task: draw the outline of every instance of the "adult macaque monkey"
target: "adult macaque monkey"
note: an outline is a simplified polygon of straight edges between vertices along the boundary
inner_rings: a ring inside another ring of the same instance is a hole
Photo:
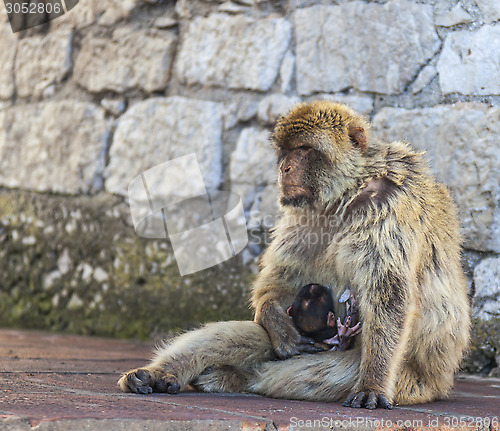
[[[453,377],[468,343],[470,320],[465,278],[460,262],[460,237],[456,211],[447,189],[434,180],[421,156],[401,142],[383,143],[369,137],[369,123],[346,106],[324,101],[296,105],[287,116],[278,120],[272,139],[278,153],[280,199],[284,215],[275,228],[272,242],[262,258],[261,271],[253,285],[252,298],[256,322],[220,322],[186,334],[157,351],[155,359],[144,368],[128,371],[119,382],[123,390],[145,393],[152,390],[174,392],[191,383],[204,391],[243,390],[280,398],[332,401],[347,397],[345,407],[391,408],[393,403],[404,404],[420,403],[446,396],[453,383]],[[353,349],[342,352],[330,351],[306,355],[299,353],[311,351],[311,341],[300,335],[286,312],[300,288],[312,282],[333,286],[335,315],[345,319],[345,310],[337,301],[348,286],[359,302],[362,330]]]

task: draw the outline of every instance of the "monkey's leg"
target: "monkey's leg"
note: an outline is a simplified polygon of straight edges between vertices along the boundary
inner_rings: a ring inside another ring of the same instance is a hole
[[[441,323],[432,322],[432,318],[425,314],[416,324],[414,334],[421,334],[426,327],[437,329],[424,339],[418,335],[409,344],[405,359],[402,364],[395,390],[394,400],[400,404],[410,404],[423,403],[438,399],[446,398],[454,382],[454,373],[459,367],[463,351],[468,342],[469,332],[469,320],[468,303],[459,307],[453,307],[450,299],[446,306],[436,306],[444,311],[434,311],[434,320]]]
[[[206,392],[246,392],[249,381],[253,378],[254,374],[251,369],[235,367],[225,365],[227,366],[210,367],[206,369],[197,377],[190,384],[198,390]]]
[[[401,405],[422,403],[426,403],[433,400],[446,397],[449,389],[453,383],[453,372],[449,370],[443,373],[432,374],[420,368],[415,368],[416,364],[411,365],[405,364],[402,369],[397,381],[395,391],[394,402]]]
[[[361,351],[357,348],[344,352],[330,351],[318,353],[312,355],[306,354],[279,361],[268,361],[256,366],[255,374],[249,383],[247,391],[276,398],[331,402],[344,399],[352,390],[358,380]]]
[[[166,392],[173,393],[182,390],[201,374],[209,367],[220,367],[231,366],[242,370],[257,363],[275,358],[269,338],[264,328],[254,322],[248,321],[233,321],[208,324],[200,329],[188,332],[157,348],[152,361],[142,368],[130,370],[121,377],[118,383],[124,392],[149,393],[154,392]],[[226,391],[223,383],[218,387],[219,391]],[[231,391],[235,386],[233,378],[231,386],[226,389]],[[199,381],[199,387],[203,388],[203,383]]]

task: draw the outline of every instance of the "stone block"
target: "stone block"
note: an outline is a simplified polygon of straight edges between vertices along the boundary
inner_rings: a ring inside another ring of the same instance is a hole
[[[134,178],[150,168],[173,159],[193,153],[197,156],[205,184],[209,188],[218,188],[222,177],[222,137],[224,106],[218,103],[189,99],[180,97],[162,98],[147,99],[131,107],[119,119],[110,150],[110,162],[105,171],[105,187],[109,192],[127,196],[129,184]]]
[[[432,7],[406,0],[393,0],[383,4],[354,1],[338,6],[326,6],[320,5],[298,10],[294,13],[295,32],[296,36],[297,86],[299,94],[308,95],[318,92],[339,92],[351,87],[357,90],[386,94],[401,93],[412,80],[424,64],[435,55],[440,46],[440,41],[434,27]]]
[[[454,106],[443,105],[429,108],[410,110],[394,108],[384,108],[374,117],[374,132],[378,137],[390,140],[409,140],[417,149],[425,150],[437,177],[450,187],[459,206],[466,248],[479,251],[491,251],[500,252],[500,148],[498,144],[500,140],[500,108],[479,104],[458,104]]]
[[[176,63],[176,72],[181,82],[188,84],[201,84],[205,86],[227,87],[233,89],[245,89],[263,91],[268,91],[277,79],[283,57],[288,48],[291,38],[291,25],[285,18],[268,18],[257,20],[241,15],[231,16],[224,14],[213,14],[206,18],[194,18],[190,23],[180,49]]]
[[[0,184],[9,187],[28,189],[44,192],[52,192],[74,194],[98,191],[102,186],[102,172],[104,164],[105,151],[111,125],[104,119],[104,110],[92,104],[74,101],[58,101],[8,108],[0,112]]]
[[[1,75],[0,84],[0,99],[7,99],[11,98],[14,92],[15,85],[14,76],[14,65],[17,43],[17,39],[11,30],[9,24],[0,22],[0,77]],[[0,10],[0,17],[2,13]]]
[[[474,271],[474,280],[476,293],[475,296],[475,314],[479,319],[488,320],[492,317],[500,318],[500,258],[486,258],[478,264]]]
[[[39,97],[43,95],[45,90],[54,84],[62,82],[68,75],[72,67],[72,46],[73,34],[70,29],[61,28],[48,33],[45,35],[35,35],[21,39],[18,45],[15,63],[15,78],[17,95],[21,97],[26,97],[30,96]]]
[[[108,90],[122,92],[139,88],[148,92],[159,91],[165,89],[170,78],[170,73],[176,42],[176,36],[170,32],[155,30],[134,30],[127,27],[115,29],[111,38],[89,36],[83,40],[81,49],[76,59],[74,77],[80,85],[92,92],[98,92]]]
[[[500,95],[500,26],[486,25],[476,31],[462,30],[450,33],[446,38],[443,49],[437,64],[440,86],[443,94],[459,93],[465,95]]]

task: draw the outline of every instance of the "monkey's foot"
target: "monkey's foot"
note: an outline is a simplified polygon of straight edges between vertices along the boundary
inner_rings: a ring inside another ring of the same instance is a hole
[[[391,403],[384,394],[373,392],[356,392],[358,393],[353,393],[348,397],[344,403],[344,407],[361,408],[374,409],[378,407],[388,409],[392,409],[392,405]]]
[[[148,394],[154,392],[163,392],[173,394],[178,393],[180,386],[175,376],[171,374],[167,373],[162,370],[150,370],[146,368],[137,368],[129,371],[123,374],[118,383],[123,392],[131,392],[141,394]]]

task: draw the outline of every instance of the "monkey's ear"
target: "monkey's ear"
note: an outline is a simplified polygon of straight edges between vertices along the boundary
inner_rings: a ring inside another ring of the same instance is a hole
[[[337,322],[334,313],[331,311],[329,311],[327,319],[327,326],[329,327],[333,327],[337,326]]]
[[[289,316],[293,316],[293,310],[291,306],[289,307],[288,307],[287,311],[286,311]]]
[[[356,148],[358,148],[363,152],[366,150],[367,146],[367,139],[365,131],[363,127],[356,126],[351,124],[350,126],[349,124],[349,137],[352,142]]]

